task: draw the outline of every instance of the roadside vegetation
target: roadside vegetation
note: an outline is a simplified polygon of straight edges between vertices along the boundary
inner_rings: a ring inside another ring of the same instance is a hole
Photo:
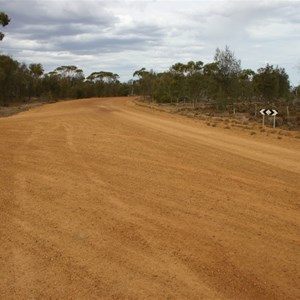
[[[216,49],[216,51],[213,62],[205,64],[201,61],[191,61],[187,63],[177,63],[171,66],[168,71],[161,73],[156,73],[152,70],[148,71],[143,68],[133,74],[139,78],[135,83],[136,91],[146,97],[150,96],[152,100],[162,103],[168,103],[184,101],[194,103],[212,100],[217,103],[220,109],[224,108],[226,104],[233,102],[257,100],[270,101],[293,98],[293,94],[298,90],[292,90],[290,84],[288,75],[284,69],[277,66],[267,65],[255,71],[241,68],[241,61],[235,58],[234,54],[227,45],[225,50]]]
[[[75,66],[61,66],[48,73],[44,73],[43,65],[39,63],[27,65],[19,62],[8,56],[0,55],[0,103],[5,106],[13,103],[26,102],[36,99],[47,101],[51,101],[61,99],[72,99],[109,96],[123,96],[128,95],[128,85],[125,83],[121,83],[118,79],[119,76],[110,72],[95,72],[85,78],[82,70]]]
[[[135,94],[142,95],[142,100],[154,104],[174,106],[172,110],[189,116],[194,115],[218,115],[238,117],[240,115],[248,121],[252,119],[256,121],[261,119],[260,108],[277,109],[279,114],[276,118],[276,125],[289,130],[300,129],[300,102],[299,97],[300,87],[291,87],[288,75],[284,69],[269,64],[255,71],[248,69],[242,69],[240,60],[236,58],[227,45],[224,50],[216,49],[213,62],[205,64],[201,61],[192,61],[185,63],[177,63],[172,65],[167,72],[157,73],[152,70],[147,71],[144,67],[133,74],[136,79],[133,83]],[[266,116],[266,125],[273,125],[273,118]]]

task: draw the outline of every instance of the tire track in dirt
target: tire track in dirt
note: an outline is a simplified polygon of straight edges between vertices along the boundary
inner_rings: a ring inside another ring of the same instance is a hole
[[[12,189],[13,193],[10,198],[6,203],[5,208],[9,222],[6,224],[5,228],[7,232],[4,232],[3,237],[10,241],[9,245],[7,247],[9,255],[5,257],[4,265],[12,265],[14,268],[3,267],[3,269],[7,271],[6,277],[9,273],[7,284],[8,288],[10,288],[13,294],[19,295],[18,294],[20,290],[21,297],[30,299],[32,296],[32,292],[27,289],[27,286],[35,286],[37,282],[37,275],[33,272],[28,273],[27,270],[35,266],[35,259],[23,250],[18,241],[19,235],[26,236],[29,231],[30,225],[26,220],[26,208],[29,204],[30,200],[30,194],[28,191],[28,178],[22,170],[19,171],[11,175],[10,179],[12,184]],[[41,126],[37,126],[30,132],[25,132],[21,139],[18,140],[18,146],[14,149],[10,149],[12,154],[10,163],[15,161],[20,165],[26,164],[26,153],[31,144],[41,135],[43,130]],[[7,233],[12,231],[16,232],[15,235],[7,237]],[[18,286],[18,291],[13,288],[13,286]],[[15,298],[11,295],[11,299]]]

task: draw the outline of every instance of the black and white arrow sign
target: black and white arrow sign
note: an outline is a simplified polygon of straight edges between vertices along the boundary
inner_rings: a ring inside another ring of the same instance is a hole
[[[278,113],[278,111],[274,109],[261,109],[260,112],[260,114],[265,115],[272,116],[276,116]]]

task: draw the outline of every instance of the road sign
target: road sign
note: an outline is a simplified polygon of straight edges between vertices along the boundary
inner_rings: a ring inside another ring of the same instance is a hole
[[[278,113],[278,111],[274,109],[261,109],[260,112],[263,116],[265,115],[272,116],[276,116]]]
[[[278,111],[274,109],[262,109],[261,108],[260,113],[263,117],[262,123],[264,127],[264,119],[265,115],[272,116],[273,118],[273,128],[275,128],[275,123],[276,125],[275,118],[275,117],[278,113]]]

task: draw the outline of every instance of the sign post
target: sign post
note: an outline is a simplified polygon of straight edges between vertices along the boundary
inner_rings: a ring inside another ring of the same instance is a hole
[[[260,113],[263,117],[262,124],[264,127],[265,115],[272,116],[273,118],[273,128],[275,128],[276,122],[276,116],[278,113],[278,111],[274,109],[262,109],[261,108]]]

